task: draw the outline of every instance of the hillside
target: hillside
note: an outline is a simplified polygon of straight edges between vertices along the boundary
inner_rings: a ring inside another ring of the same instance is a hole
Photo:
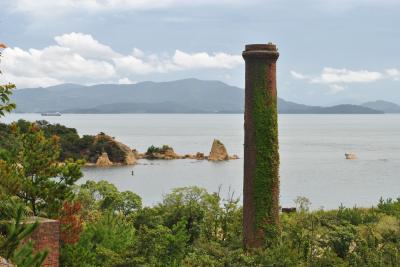
[[[243,112],[243,90],[237,87],[230,86],[218,81],[203,81],[195,79],[185,79],[176,81],[159,83],[151,82],[144,82],[136,84],[125,85],[105,84],[84,87],[84,86],[68,84],[45,88],[40,88],[17,90],[13,96],[13,100],[18,104],[16,112],[39,112],[64,111],[75,112],[76,110],[93,109],[99,110],[104,105],[108,105],[118,103],[138,103],[139,106],[150,104],[168,103],[173,106],[180,107],[179,112],[187,112],[196,111],[206,113],[211,113],[224,111],[237,112]],[[117,109],[114,113],[120,113]],[[138,106],[137,110],[142,109]],[[147,109],[151,112],[154,110]]]
[[[376,101],[368,102],[362,104],[362,106],[378,110],[382,111],[385,113],[400,113],[400,105],[390,102],[381,100]]]
[[[80,113],[184,113],[244,113],[244,89],[228,85],[219,81],[206,81],[195,79],[186,79],[168,82],[144,82],[128,85],[104,84],[89,86],[66,84],[44,88],[36,88],[16,90],[12,98],[17,104],[16,112],[40,113],[45,112]],[[278,109],[280,113],[293,114],[379,114],[385,112],[371,106],[339,105],[330,107],[310,106],[278,99]]]

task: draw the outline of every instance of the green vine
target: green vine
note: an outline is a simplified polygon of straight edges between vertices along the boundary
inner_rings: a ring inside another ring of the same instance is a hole
[[[279,197],[279,153],[278,134],[277,111],[277,100],[271,83],[266,76],[268,66],[263,62],[254,63],[254,70],[252,79],[254,88],[253,109],[253,116],[255,132],[256,165],[253,178],[253,192],[255,207],[255,229],[261,229],[266,223],[273,224],[278,221],[276,209],[277,201]]]

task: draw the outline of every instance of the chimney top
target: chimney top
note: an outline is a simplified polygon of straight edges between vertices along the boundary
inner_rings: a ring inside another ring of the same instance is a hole
[[[242,55],[245,60],[249,58],[266,60],[269,62],[276,62],[279,56],[279,53],[276,45],[270,42],[271,43],[265,44],[249,44],[245,46],[245,50],[243,51]]]
[[[245,51],[277,51],[277,49],[276,45],[270,42],[267,44],[249,44],[245,46]]]

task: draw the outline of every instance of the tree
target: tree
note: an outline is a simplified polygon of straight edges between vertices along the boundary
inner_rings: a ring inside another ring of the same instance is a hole
[[[12,93],[12,91],[15,87],[15,85],[10,83],[4,85],[0,85],[0,117],[5,115],[5,113],[11,112],[16,106],[15,104],[10,102],[10,97]],[[6,46],[4,44],[0,43],[0,49],[2,49],[6,48]],[[1,50],[0,51],[0,58],[1,56]],[[0,69],[0,74],[2,73]]]
[[[24,206],[11,200],[10,198],[6,199],[3,196],[0,202],[1,206],[0,211],[0,219],[7,221],[1,225],[0,236],[0,256],[10,260],[14,264],[20,267],[32,267],[30,266],[40,267],[47,255],[47,251],[32,253],[34,252],[33,245],[31,241],[23,243],[33,232],[37,228],[38,224],[37,222],[26,224],[23,223],[24,215]],[[4,238],[1,237],[3,233]]]
[[[79,241],[80,235],[83,229],[83,220],[80,214],[81,206],[79,202],[64,202],[61,212],[61,216],[59,217],[60,225],[60,233],[61,241],[65,244],[74,244]]]
[[[16,138],[18,142],[10,157],[5,164],[8,171],[4,172],[4,177],[0,180],[0,185],[4,187],[8,194],[16,196],[26,203],[31,209],[34,216],[38,216],[41,213],[49,217],[56,217],[62,205],[63,201],[73,197],[72,186],[82,175],[80,168],[82,162],[67,161],[63,163],[58,162],[60,150],[58,137],[46,138],[43,133],[35,124],[31,124],[27,133],[20,133],[16,127],[15,132]],[[13,183],[8,182],[12,179]]]
[[[126,217],[133,213],[135,211],[141,209],[142,205],[141,198],[136,194],[130,191],[119,192],[116,186],[106,181],[101,181],[97,182],[91,181],[87,181],[85,184],[81,185],[77,194],[76,195],[76,199],[80,202],[83,207],[83,210],[90,211],[108,211],[116,214],[120,214]],[[83,215],[87,217],[88,213]]]
[[[0,233],[0,255],[10,260],[19,267],[40,267],[47,255],[47,251],[33,253],[33,246],[31,241],[22,245],[22,241],[32,234],[33,231],[37,228],[38,224],[37,222],[27,225],[23,223],[24,213],[24,206],[20,203],[15,203],[9,195],[5,194],[4,189],[0,183],[0,219],[6,221],[3,233]],[[16,85],[10,83],[5,85],[0,85],[0,117],[4,116],[6,112],[10,112],[16,107],[14,103],[10,103],[10,97],[15,86]],[[0,157],[0,175],[2,183],[6,185],[8,189],[15,188],[16,176],[11,170],[10,166]],[[5,44],[0,43],[0,49],[6,48]],[[1,56],[1,49],[0,51],[0,58]]]

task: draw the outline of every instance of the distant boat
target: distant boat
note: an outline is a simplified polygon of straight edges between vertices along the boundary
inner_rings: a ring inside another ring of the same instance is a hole
[[[61,113],[60,112],[57,112],[53,113],[41,113],[41,116],[61,116]]]

